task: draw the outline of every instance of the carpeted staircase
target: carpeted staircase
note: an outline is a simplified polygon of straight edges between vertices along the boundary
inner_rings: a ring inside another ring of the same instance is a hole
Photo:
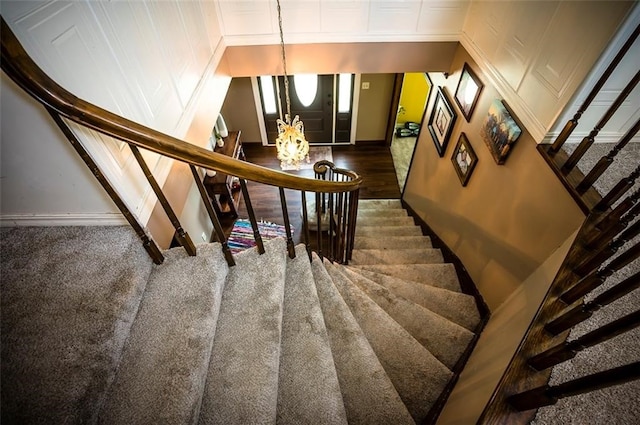
[[[472,340],[480,317],[473,297],[461,293],[454,267],[443,263],[442,255],[406,214],[398,200],[360,201],[355,249],[349,266],[333,264],[313,254],[311,263],[303,245],[296,248],[297,258],[288,258],[284,239],[275,239],[265,243],[266,253],[259,256],[254,248],[236,255],[236,267],[227,267],[218,244],[200,245],[197,257],[188,257],[181,248],[168,250],[164,264],[151,267],[132,232],[122,227],[120,239],[112,242],[114,228],[56,229],[46,242],[33,245],[38,230],[4,229],[2,235],[2,423],[29,423],[174,424],[180,423],[377,424],[422,423],[453,376],[452,370]],[[100,236],[97,250],[90,245],[94,236]]]

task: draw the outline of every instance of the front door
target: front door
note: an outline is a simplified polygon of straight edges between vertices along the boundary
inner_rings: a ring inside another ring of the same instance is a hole
[[[292,117],[298,115],[304,124],[306,138],[310,144],[348,143],[350,138],[352,89],[351,78],[349,78],[349,89],[340,91],[336,83],[337,75],[319,75],[311,74],[307,75],[289,76],[289,87]],[[276,77],[259,77],[259,82],[263,111],[269,144],[273,142],[277,135],[276,119],[280,116],[280,110],[285,115],[287,110],[285,94],[284,76]],[[335,101],[336,95],[348,96],[347,108],[342,107],[338,108]],[[277,91],[274,83],[277,79]]]

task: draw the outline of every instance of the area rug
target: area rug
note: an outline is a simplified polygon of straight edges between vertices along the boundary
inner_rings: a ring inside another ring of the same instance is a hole
[[[313,169],[313,165],[317,162],[321,160],[327,160],[333,163],[332,150],[331,146],[322,146],[318,147],[309,147],[309,163],[303,160],[300,164],[300,170],[309,169]],[[292,165],[285,165],[284,170],[297,170],[296,166]]]
[[[248,219],[241,219],[236,221],[228,241],[228,245],[232,253],[236,253],[252,247],[256,245],[251,224]],[[285,226],[273,223],[260,221],[258,224],[259,232],[263,241],[265,241],[279,237],[286,238],[286,231]],[[291,234],[293,235],[294,229],[291,225]]]

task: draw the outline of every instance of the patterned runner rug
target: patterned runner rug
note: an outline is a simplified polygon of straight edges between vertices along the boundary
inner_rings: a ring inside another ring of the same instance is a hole
[[[253,234],[253,230],[250,221],[247,219],[238,219],[235,224],[228,240],[228,245],[232,253],[236,253],[252,247],[256,245]],[[258,224],[259,231],[263,241],[265,241],[279,237],[286,238],[286,233],[285,226],[273,223],[260,221]],[[293,226],[291,226],[291,232],[293,236],[294,229]]]

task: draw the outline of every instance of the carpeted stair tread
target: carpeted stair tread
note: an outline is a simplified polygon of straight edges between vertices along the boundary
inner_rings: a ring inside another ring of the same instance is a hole
[[[365,217],[382,217],[386,218],[399,217],[407,217],[408,215],[407,211],[403,209],[360,209],[359,207],[357,214],[357,218],[361,219]]]
[[[437,359],[414,338],[334,266],[325,261],[325,266],[335,285],[349,307],[399,394],[417,424],[422,422],[452,376],[451,371]]]
[[[118,374],[101,411],[99,423],[108,424],[123,423],[192,423],[197,417],[205,382],[224,284],[228,269],[218,243],[198,246],[198,256],[190,257],[180,247],[166,252],[164,263],[155,267],[149,279],[143,299],[124,351]]]
[[[382,208],[387,209],[403,209],[402,204],[400,199],[368,199],[366,200],[359,200],[358,207],[359,210],[366,209],[378,209]]]
[[[473,296],[437,287],[404,280],[391,276],[359,268],[353,270],[365,277],[385,287],[395,294],[400,296],[424,307],[460,325],[469,330],[474,331],[480,320],[480,316]]]
[[[287,259],[287,264],[283,310],[282,337],[280,357],[277,414],[277,424],[347,424],[347,419],[326,329],[314,282],[308,255],[304,245],[298,245],[296,249],[296,259]]]
[[[339,266],[339,270],[355,284],[390,316],[397,322],[449,369],[453,368],[473,337],[473,333],[459,325],[425,308],[391,292],[386,288],[374,282],[351,269]]]
[[[396,249],[419,248],[431,248],[432,246],[431,239],[427,236],[390,236],[382,237],[360,236],[355,239],[354,249]]]
[[[313,253],[312,269],[318,295],[322,309],[348,420],[350,424],[414,424],[414,422],[359,325],[333,283],[319,256]]]
[[[393,250],[375,249],[354,249],[352,253],[352,258],[350,263],[354,265],[375,264],[395,264],[397,265],[441,263],[444,261],[440,250],[431,248],[413,248],[409,249],[397,249]]]
[[[420,227],[414,225],[412,226],[371,226],[361,225],[356,227],[356,237],[361,236],[379,237],[380,236],[423,236]]]
[[[2,423],[94,423],[108,385],[112,382],[129,329],[136,316],[152,264],[134,231],[127,226],[97,226],[93,227],[25,227],[0,229],[1,320],[1,343]]]
[[[284,239],[276,238],[265,243],[265,254],[259,255],[255,247],[235,255],[236,265],[230,268],[225,285],[202,404],[199,424],[217,423],[232,424],[259,423],[276,423],[279,363],[282,323],[282,310],[286,265],[286,245]]]
[[[414,264],[409,267],[405,265],[387,265],[383,264],[365,265],[354,265],[351,263],[355,268],[372,271],[405,280],[458,292],[462,292],[460,286],[454,265],[450,263],[434,264]]]
[[[368,217],[364,216],[357,219],[357,225],[360,226],[414,226],[415,224],[413,218],[408,216],[390,217]]]

